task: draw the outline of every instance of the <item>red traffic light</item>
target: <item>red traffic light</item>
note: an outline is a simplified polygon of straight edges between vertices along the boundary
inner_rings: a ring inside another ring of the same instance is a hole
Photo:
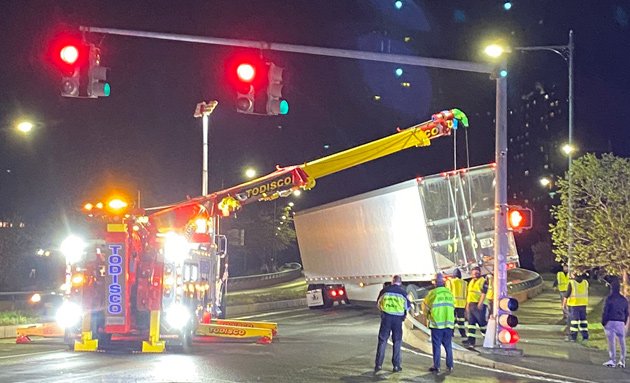
[[[67,64],[71,65],[75,64],[79,57],[79,49],[74,45],[67,45],[62,48],[59,53],[61,60]]]
[[[511,345],[517,343],[520,339],[520,335],[514,330],[510,328],[503,328],[499,333],[498,338],[500,343],[503,344],[509,344]]]
[[[248,63],[243,63],[239,65],[238,66],[236,70],[238,78],[241,81],[249,83],[253,81],[255,77],[256,73],[256,71],[253,65]]]
[[[531,229],[533,223],[532,210],[528,208],[515,207],[511,207],[508,212],[507,219],[509,228],[515,231],[519,231]]]

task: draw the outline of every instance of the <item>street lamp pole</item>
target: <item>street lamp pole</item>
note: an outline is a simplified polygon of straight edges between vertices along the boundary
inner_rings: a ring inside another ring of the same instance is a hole
[[[572,226],[573,211],[572,206],[572,168],[573,146],[574,114],[574,51],[573,30],[569,30],[569,40],[568,45],[536,46],[530,47],[516,47],[515,50],[524,51],[550,51],[555,53],[562,57],[568,64],[568,149],[567,153],[568,159],[568,165],[567,180],[569,185],[568,190],[568,198],[567,213],[568,217],[567,236],[567,265],[570,273],[572,269],[573,231]]]
[[[207,103],[203,102],[197,104],[194,115],[195,118],[202,118],[203,134],[203,148],[202,171],[202,196],[206,196],[208,193],[208,135],[209,115],[213,113],[214,108],[218,105],[218,101],[214,100]]]

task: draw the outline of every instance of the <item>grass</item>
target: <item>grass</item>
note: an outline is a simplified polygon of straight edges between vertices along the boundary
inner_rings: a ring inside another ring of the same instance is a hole
[[[36,323],[40,320],[38,317],[32,314],[21,311],[5,311],[0,313],[0,326],[25,324]]]

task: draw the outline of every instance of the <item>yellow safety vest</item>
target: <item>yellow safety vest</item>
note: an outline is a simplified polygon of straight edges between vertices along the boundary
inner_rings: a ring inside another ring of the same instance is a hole
[[[566,292],[569,282],[569,278],[567,274],[563,271],[561,271],[557,273],[557,282],[558,290],[561,292]]]
[[[493,277],[489,276],[488,275],[487,282],[488,280],[488,285],[485,304],[488,304],[488,302],[493,300],[494,296],[493,281]]]
[[[466,295],[468,284],[467,282],[459,278],[454,278],[446,281],[446,287],[450,290],[453,295],[454,299],[454,304],[455,308],[465,308],[466,304]]]
[[[589,285],[588,281],[584,280],[580,283],[574,280],[569,280],[569,284],[571,287],[571,294],[567,302],[567,306],[588,306],[588,291]]]
[[[480,298],[483,293],[482,290],[484,282],[485,284],[485,279],[480,277],[474,280],[471,280],[468,284],[467,297],[466,301],[469,303],[473,302],[478,303]]]

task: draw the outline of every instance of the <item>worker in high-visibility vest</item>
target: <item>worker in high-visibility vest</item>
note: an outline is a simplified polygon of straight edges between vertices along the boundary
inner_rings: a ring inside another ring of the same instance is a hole
[[[589,282],[580,275],[570,279],[564,299],[563,303],[563,307],[568,307],[570,322],[570,341],[577,341],[578,330],[581,333],[583,341],[587,341],[589,337],[587,316],[588,296]]]
[[[471,270],[472,279],[468,284],[467,294],[466,317],[468,321],[467,330],[468,339],[462,343],[468,346],[474,347],[476,342],[476,327],[478,326],[482,334],[485,335],[487,323],[486,312],[486,296],[488,289],[488,283],[486,279],[481,277],[481,271],[479,267],[476,267]]]
[[[381,313],[381,320],[378,337],[378,341],[374,371],[377,372],[382,369],[387,341],[391,334],[393,345],[393,354],[392,358],[393,372],[398,372],[402,371],[401,362],[402,324],[410,307],[410,303],[407,297],[407,293],[402,286],[402,281],[400,275],[394,275],[391,285],[384,287],[380,292],[377,299],[377,305]]]
[[[487,317],[488,317],[493,314],[494,293],[493,278],[493,274],[488,274],[486,275],[487,285],[486,304],[488,308]]]
[[[455,269],[451,278],[447,280],[445,286],[450,290],[454,297],[455,317],[455,324],[454,331],[459,330],[461,337],[467,338],[465,313],[466,303],[466,299],[468,283],[462,279],[461,271],[457,268]]]
[[[562,307],[563,314],[563,318],[566,322],[565,335],[567,336],[567,340],[569,340],[569,336],[570,322],[568,308],[563,304],[565,295],[568,288],[569,282],[568,265],[564,264],[563,269],[556,274],[556,279],[553,286],[555,288],[557,288],[560,296],[560,300]]]
[[[453,371],[453,366],[452,339],[455,322],[454,305],[454,297],[450,290],[444,286],[444,276],[439,272],[435,277],[433,281],[435,288],[430,291],[423,301],[423,311],[428,323],[431,333],[433,364],[429,371],[435,373],[440,373],[441,349],[443,345],[446,355],[446,365],[449,372]]]

